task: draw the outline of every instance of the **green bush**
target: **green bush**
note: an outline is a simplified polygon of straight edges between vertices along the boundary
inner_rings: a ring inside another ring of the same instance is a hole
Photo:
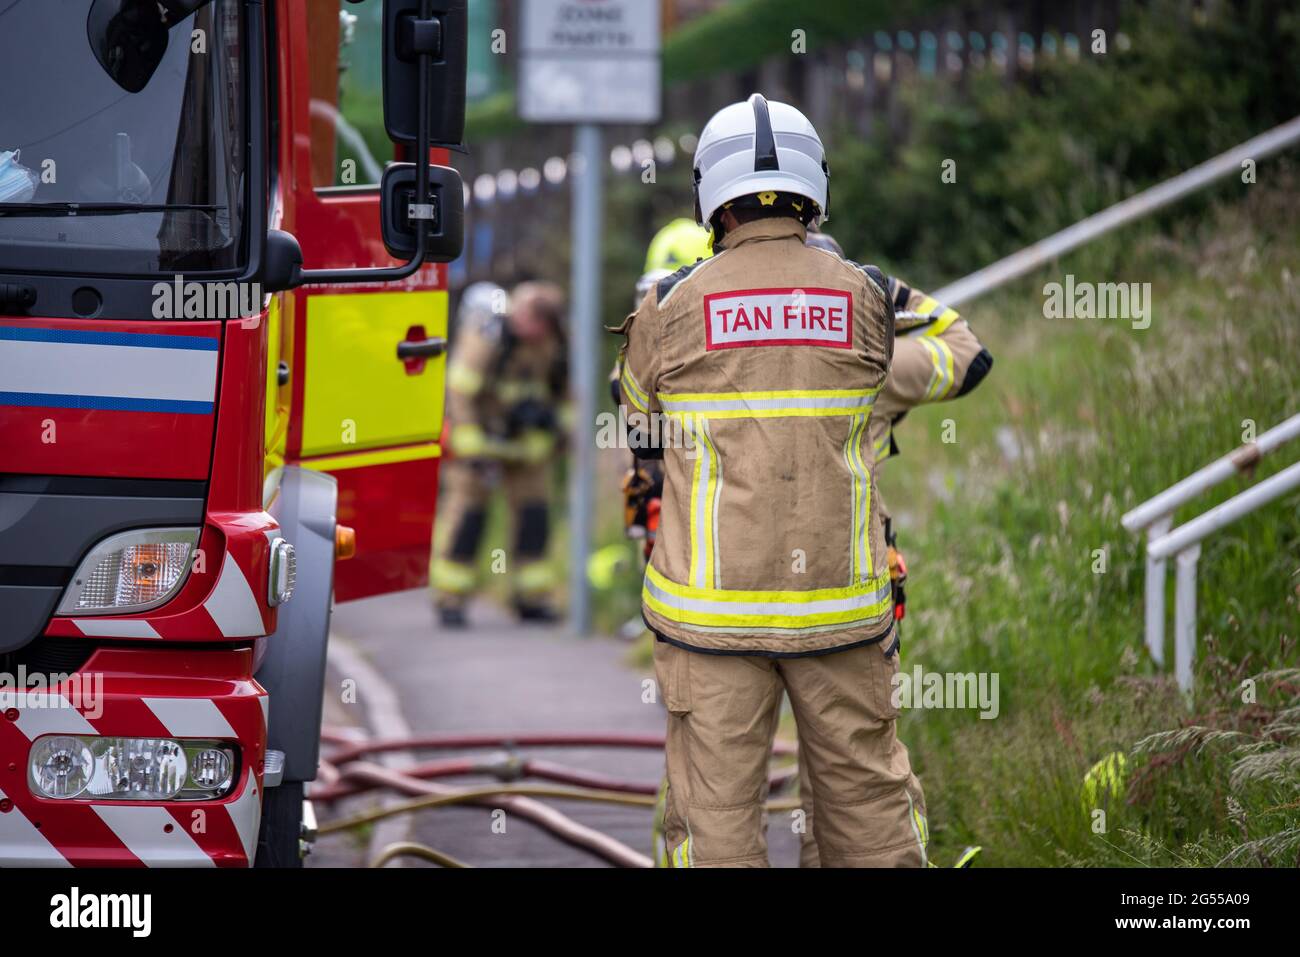
[[[831,155],[835,192],[834,232],[850,253],[904,267],[916,282],[934,284],[969,272],[1268,129],[1300,112],[1300,72],[1288,67],[1300,38],[1300,12],[1283,0],[1252,0],[1215,7],[1220,13],[1201,24],[1188,20],[1178,4],[1164,2],[1131,10],[1125,27],[1129,48],[1120,50],[1113,36],[1105,56],[1083,52],[1079,61],[1042,59],[1028,83],[1010,86],[991,70],[973,74],[965,90],[938,79],[915,79],[902,92],[911,116],[902,141],[889,142],[883,127],[866,140],[842,132]],[[1202,211],[1212,195],[1178,206],[1166,219]],[[956,160],[957,183],[943,183],[939,176],[944,159]]]

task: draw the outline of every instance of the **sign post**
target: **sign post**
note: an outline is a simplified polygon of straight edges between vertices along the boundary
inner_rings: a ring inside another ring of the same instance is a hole
[[[601,123],[655,123],[660,116],[660,0],[524,0],[521,13],[522,35],[517,98],[522,119],[535,123],[575,123],[573,154],[571,158],[572,220],[571,324],[569,340],[569,364],[575,411],[576,432],[569,486],[570,543],[569,596],[571,627],[580,637],[591,632],[591,612],[587,570],[593,527],[597,359],[600,331],[604,153]]]

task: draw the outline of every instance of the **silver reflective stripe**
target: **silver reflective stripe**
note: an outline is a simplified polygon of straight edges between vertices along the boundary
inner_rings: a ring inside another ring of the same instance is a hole
[[[715,483],[713,499],[711,503],[713,571],[713,587],[721,589],[721,567],[719,521],[720,502],[723,484],[723,474],[722,457],[714,440],[710,425],[707,420],[701,420],[702,430],[710,450],[713,454],[715,473]]]
[[[724,601],[690,598],[673,594],[661,588],[647,576],[643,584],[647,591],[664,604],[685,610],[709,614],[732,615],[790,616],[794,617],[824,614],[870,608],[885,600],[890,592],[890,585],[887,580],[876,590],[844,598],[799,602],[762,601],[758,602]]]
[[[859,413],[871,408],[875,400],[875,394],[851,396],[824,396],[812,395],[781,397],[745,397],[687,401],[676,399],[669,395],[660,393],[658,397],[665,412],[700,413],[731,411],[754,411],[796,409],[842,409],[849,413]]]
[[[694,520],[694,539],[693,543],[695,572],[693,584],[701,588],[708,587],[707,566],[707,538],[712,530],[706,499],[711,469],[711,456],[705,431],[704,423],[697,419],[691,422],[691,433],[700,439],[696,444],[695,453],[699,458],[698,476],[692,491],[692,512]]]

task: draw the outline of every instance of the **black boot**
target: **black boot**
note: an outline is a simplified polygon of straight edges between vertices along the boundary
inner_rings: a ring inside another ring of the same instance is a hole
[[[438,609],[442,628],[450,629],[464,629],[467,625],[467,618],[464,609],[459,606],[442,606]]]
[[[544,624],[549,624],[558,621],[560,616],[553,608],[544,603],[532,602],[524,600],[516,600],[515,605],[516,613],[521,622]]]

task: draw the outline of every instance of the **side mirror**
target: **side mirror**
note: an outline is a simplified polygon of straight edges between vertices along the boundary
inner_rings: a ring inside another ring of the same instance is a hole
[[[260,278],[263,293],[276,293],[297,287],[302,269],[303,257],[301,247],[295,236],[283,230],[273,229],[268,231]]]
[[[384,0],[384,40],[383,91],[385,127],[390,138],[401,145],[414,146],[418,140],[421,94],[420,55],[426,53],[430,56],[426,85],[427,92],[429,143],[434,146],[459,146],[464,138],[468,37],[467,0]],[[426,4],[431,13],[427,20],[421,14]]]
[[[449,262],[459,256],[463,246],[463,185],[458,171],[428,162],[431,146],[458,146],[464,135],[468,23],[466,0],[383,0],[384,40],[383,94],[386,130],[393,141],[413,149],[414,163],[393,164],[384,174],[381,185],[381,227],[387,252],[408,262],[398,267],[298,270],[295,285],[397,281],[415,274],[424,262]]]
[[[87,34],[93,53],[103,69],[126,92],[137,93],[144,89],[160,65],[168,46],[168,32],[171,27],[208,4],[212,0],[93,0],[87,19]]]
[[[87,19],[87,35],[92,51],[102,68],[121,88],[130,93],[137,93],[144,89],[160,65],[168,47],[168,30],[157,3],[152,0],[93,0]]]
[[[423,201],[417,199],[418,168],[414,163],[394,163],[385,168],[381,186],[381,215],[383,240],[387,250],[396,259],[411,259],[417,251],[420,231],[425,231],[425,261],[450,263],[461,255],[464,236],[464,196],[461,175],[454,169],[435,165],[429,168],[429,190]]]

